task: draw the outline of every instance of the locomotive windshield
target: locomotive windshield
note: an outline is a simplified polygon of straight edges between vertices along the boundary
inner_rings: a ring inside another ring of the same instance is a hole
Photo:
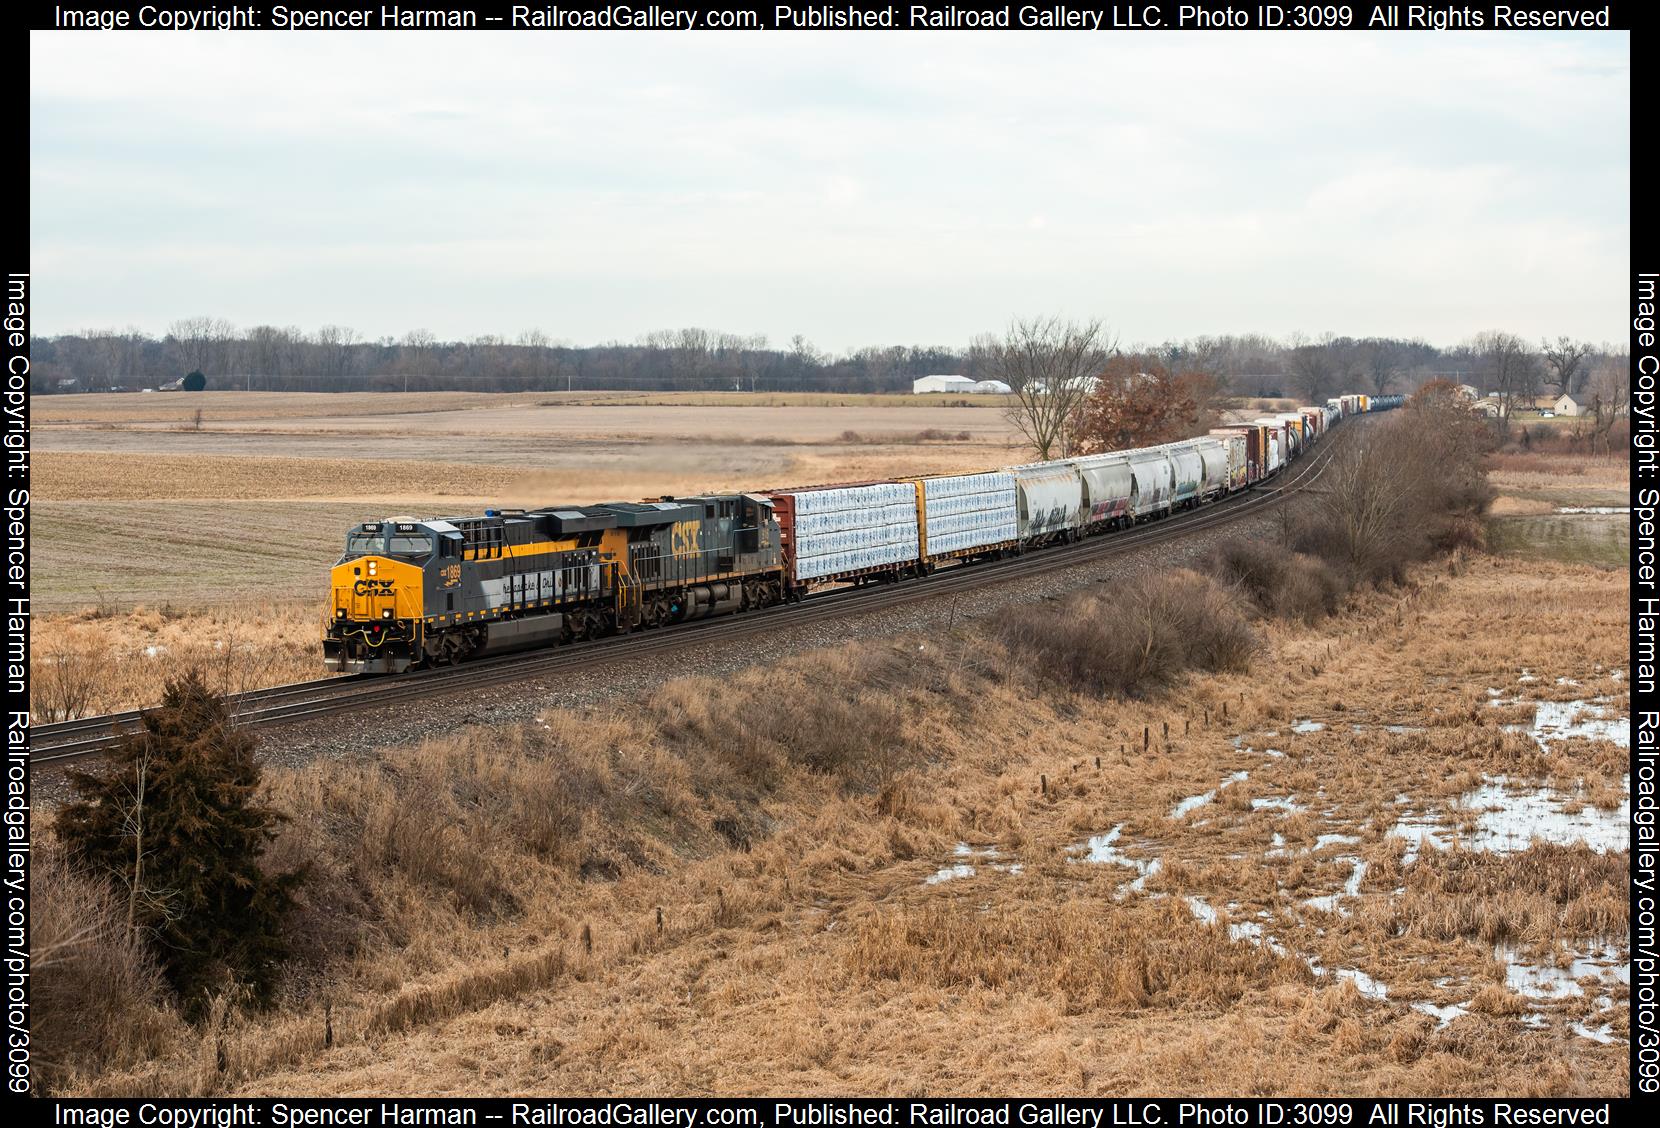
[[[389,555],[405,559],[423,559],[431,553],[431,539],[423,535],[395,535],[390,538]]]
[[[364,555],[381,552],[384,544],[384,535],[377,533],[353,533],[348,536],[347,556]]]

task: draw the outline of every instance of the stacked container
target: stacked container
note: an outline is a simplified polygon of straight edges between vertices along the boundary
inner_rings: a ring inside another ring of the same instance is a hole
[[[1018,536],[1017,499],[1014,475],[1007,472],[984,473],[925,479],[916,484],[921,489],[924,524],[923,551],[928,557],[966,554],[973,550],[1016,540]]]
[[[793,551],[794,578],[798,581],[814,580],[918,561],[919,553],[915,485],[897,482],[779,492],[775,508],[787,530],[786,541]]]

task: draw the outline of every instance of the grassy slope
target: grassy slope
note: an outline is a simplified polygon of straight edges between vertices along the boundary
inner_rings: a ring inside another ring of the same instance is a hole
[[[377,764],[323,766],[272,781],[283,806],[294,813],[280,856],[322,858],[306,929],[314,955],[353,940],[359,953],[298,977],[299,993],[279,1014],[231,1022],[225,1077],[212,1071],[212,1048],[181,1032],[162,1060],[83,1085],[95,1093],[157,1088],[276,1093],[810,1092],[1623,1093],[1627,1050],[1568,1034],[1588,1000],[1546,1008],[1544,1029],[1527,1028],[1490,949],[1503,936],[1537,955],[1598,930],[1624,937],[1623,860],[1533,850],[1490,876],[1509,892],[1496,906],[1443,860],[1401,868],[1401,844],[1383,833],[1399,813],[1444,810],[1483,773],[1582,779],[1590,802],[1616,803],[1624,756],[1604,743],[1571,742],[1544,758],[1525,736],[1497,732],[1487,686],[1541,696],[1605,693],[1625,712],[1624,576],[1542,563],[1485,559],[1454,574],[1426,573],[1415,592],[1366,597],[1353,615],[1313,628],[1271,626],[1253,675],[1203,676],[1157,702],[1121,703],[1043,691],[986,638],[918,640],[812,656],[716,685],[684,682],[634,709],[388,750]],[[1390,984],[1382,1003],[1194,920],[1179,896],[1198,896],[1238,920],[1266,911],[1281,942],[1332,967],[1357,967]],[[1070,862],[1074,845],[1122,823],[1125,848],[1165,864],[1142,897],[1117,898],[1131,869]],[[1304,898],[1341,889],[1350,867],[1314,838],[1350,832],[1370,869],[1348,918],[1298,909]],[[927,885],[959,840],[992,847],[1024,867]],[[1234,769],[1252,776],[1188,819],[1167,818],[1175,801],[1213,788]],[[1474,1012],[1443,1029],[1405,1004],[1474,999]],[[335,1048],[321,1047],[323,983],[334,1004]],[[1310,808],[1291,814],[1248,801],[1277,795]],[[1294,735],[1287,723],[1308,715],[1330,726]],[[1376,732],[1383,722],[1426,726],[1421,735]],[[1291,852],[1264,856],[1277,832]],[[1624,1035],[1624,1000],[1609,1014]],[[832,774],[800,766],[814,755]]]

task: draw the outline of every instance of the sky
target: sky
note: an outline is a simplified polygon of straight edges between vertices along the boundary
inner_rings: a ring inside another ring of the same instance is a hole
[[[45,334],[134,326],[157,335],[178,318],[207,315],[249,325],[350,326],[370,340],[423,328],[446,340],[539,330],[582,346],[688,325],[766,337],[782,348],[798,333],[829,353],[875,344],[961,345],[1020,316],[1097,317],[1125,343],[1240,332],[1413,336],[1449,346],[1487,329],[1623,341],[1629,256],[1630,37],[1625,33],[404,33],[34,34],[31,40],[31,252],[36,324]]]

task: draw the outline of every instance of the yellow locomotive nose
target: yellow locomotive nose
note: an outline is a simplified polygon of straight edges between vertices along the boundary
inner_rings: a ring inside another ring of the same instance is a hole
[[[422,571],[417,567],[401,561],[373,556],[359,558],[337,565],[333,570],[333,618],[356,622],[376,622],[391,619],[419,619],[423,613]]]
[[[331,579],[330,621],[324,632],[325,668],[341,672],[398,672],[409,667],[418,654],[423,634],[424,594],[422,569],[409,563],[385,557],[365,555],[334,566]]]

